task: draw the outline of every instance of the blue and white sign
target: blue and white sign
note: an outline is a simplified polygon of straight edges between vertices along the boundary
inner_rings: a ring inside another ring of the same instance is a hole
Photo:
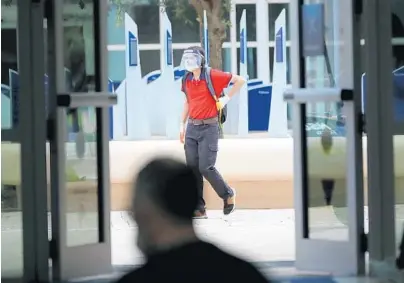
[[[246,63],[246,52],[244,52],[246,49],[246,42],[245,29],[242,29],[240,33],[240,61],[243,65],[244,64]]]
[[[237,97],[234,101],[236,105],[238,99],[238,113],[237,134],[240,136],[247,136],[249,131],[248,128],[248,88],[247,84],[244,84],[239,93]],[[240,21],[240,66],[239,65],[240,71],[240,75],[248,81],[248,74],[247,45],[247,29],[246,14],[246,10],[243,10]]]
[[[283,99],[283,93],[287,86],[287,73],[286,50],[286,12],[284,8],[279,15],[275,22],[275,30],[276,32],[274,36],[275,45],[273,65],[273,83],[272,88],[270,109],[269,113],[268,132],[271,137],[288,137],[287,118],[287,105]]]
[[[148,120],[147,99],[148,95],[147,90],[147,83],[142,79],[141,70],[141,63],[139,59],[139,51],[138,46],[139,42],[138,37],[138,26],[128,14],[125,14],[125,18],[126,50],[125,54],[126,62],[126,76],[125,83],[116,89],[116,93],[118,97],[118,103],[113,109],[114,120],[118,120],[114,123],[113,132],[114,139],[119,138],[126,134],[129,140],[137,140],[148,139],[151,135]]]
[[[181,92],[180,81],[176,82],[174,76],[173,50],[172,45],[173,40],[172,27],[171,23],[165,11],[160,11],[160,39],[164,44],[164,48],[161,49],[161,74],[159,78],[153,82],[148,84],[149,90],[148,100],[149,102],[149,113],[150,125],[152,134],[165,136],[171,139],[178,139],[178,128],[181,118],[181,113],[184,101],[184,96]]]
[[[303,37],[302,41],[303,43],[303,55],[306,57],[319,56],[324,55],[325,42],[324,35],[324,4],[306,4],[302,6]]]
[[[129,31],[128,34],[128,43],[129,61],[129,66],[134,67],[134,66],[138,66],[138,58],[137,53],[138,55],[138,42],[137,38],[133,33]]]

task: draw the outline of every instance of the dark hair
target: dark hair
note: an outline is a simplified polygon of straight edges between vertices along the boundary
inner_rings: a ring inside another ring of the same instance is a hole
[[[153,202],[165,212],[183,221],[192,223],[194,212],[197,208],[198,196],[198,180],[192,169],[182,162],[169,158],[158,158],[149,162],[138,174],[136,190],[140,190],[149,196]]]
[[[198,52],[202,57],[201,66],[202,67],[204,67],[206,63],[205,52],[204,48],[203,48],[199,46],[192,46],[186,49],[191,50]]]

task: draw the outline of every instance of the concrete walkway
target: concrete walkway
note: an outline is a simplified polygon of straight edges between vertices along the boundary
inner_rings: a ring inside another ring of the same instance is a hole
[[[230,216],[224,219],[220,211],[208,211],[209,219],[195,221],[195,226],[200,237],[208,241],[215,243],[227,251],[253,262],[259,262],[265,270],[275,266],[270,262],[286,262],[287,269],[278,269],[277,273],[285,272],[289,274],[293,268],[293,262],[295,258],[295,249],[294,212],[291,208],[281,210],[237,210]],[[141,263],[143,259],[142,254],[135,246],[137,229],[127,212],[111,212],[111,220],[112,264],[119,266],[133,266]],[[2,213],[2,232],[1,237],[2,259],[2,273],[7,274],[19,274],[22,269],[22,246],[21,213]],[[98,237],[96,228],[97,222],[94,213],[68,214],[68,246],[79,245],[93,242]],[[335,215],[333,209],[325,208],[310,212],[312,236],[330,239],[336,239],[344,236],[347,229]],[[397,225],[401,225],[399,220]]]

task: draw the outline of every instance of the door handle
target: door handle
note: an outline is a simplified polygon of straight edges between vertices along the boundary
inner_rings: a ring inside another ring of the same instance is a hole
[[[106,92],[81,92],[83,93],[77,92],[79,93],[63,93],[57,95],[57,106],[60,107],[72,108],[85,107],[109,107],[117,104],[117,95],[112,93]]]

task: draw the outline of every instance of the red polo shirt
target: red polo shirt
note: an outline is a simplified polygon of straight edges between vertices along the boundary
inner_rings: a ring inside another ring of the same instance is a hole
[[[183,92],[186,93],[189,107],[189,117],[193,119],[205,119],[212,118],[217,116],[217,112],[216,103],[210,93],[203,73],[202,72],[200,80],[194,80],[192,74],[188,76],[187,80],[185,81],[185,85],[182,89]],[[223,89],[227,87],[231,81],[232,75],[229,73],[218,70],[212,69],[210,73],[213,87],[218,98],[223,91]]]

